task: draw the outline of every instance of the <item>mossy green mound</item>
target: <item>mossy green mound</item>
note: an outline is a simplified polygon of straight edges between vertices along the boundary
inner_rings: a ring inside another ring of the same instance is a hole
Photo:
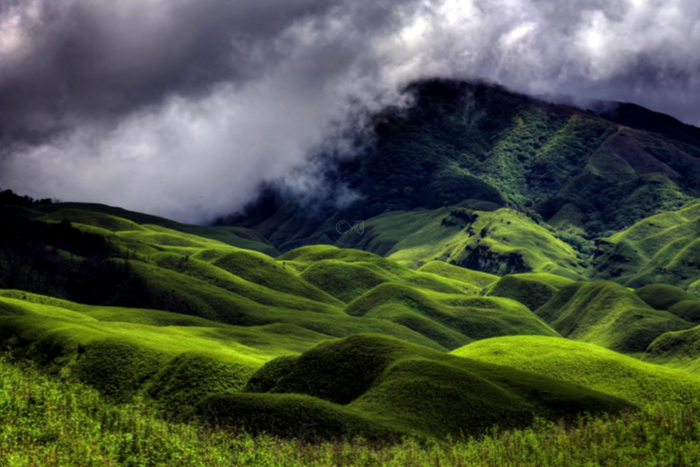
[[[659,310],[668,310],[679,302],[696,299],[696,297],[680,288],[665,284],[651,284],[635,290],[635,294],[641,298],[649,305],[653,308]]]
[[[236,327],[192,317],[157,311],[87,306],[17,291],[3,291],[0,301],[0,346],[20,358],[33,360],[50,372],[74,377],[98,389],[103,394],[118,400],[128,400],[137,394],[147,394],[170,409],[191,407],[203,397],[214,392],[240,391],[255,370],[274,357],[298,353],[329,337],[289,325],[272,325],[256,327]]]
[[[649,347],[644,356],[645,360],[670,366],[682,368],[693,373],[700,373],[700,327],[695,327],[682,331],[665,333],[658,337]]]
[[[479,290],[497,281],[499,277],[494,275],[464,268],[440,261],[430,261],[419,268],[418,272],[432,273],[443,277],[470,285]]]
[[[349,315],[384,319],[402,324],[432,338],[448,348],[454,348],[456,343],[500,335],[523,334],[556,335],[554,331],[524,306],[516,301],[495,297],[464,296],[423,291],[397,284],[382,284],[349,304],[345,311]]]
[[[23,215],[28,218],[39,219],[44,215],[48,219],[60,221],[64,218],[77,223],[104,228],[111,231],[128,230],[126,222],[139,225],[161,226],[171,230],[215,240],[233,246],[262,252],[266,254],[275,256],[279,253],[264,237],[254,230],[238,227],[220,226],[212,227],[184,224],[164,218],[126,210],[121,208],[91,203],[57,203],[49,204],[32,205],[30,209],[23,209]]]
[[[613,280],[627,286],[637,288],[651,284],[669,284],[685,289],[690,289],[692,284],[700,279],[700,271],[697,267],[700,263],[700,244],[697,237],[697,233],[700,226],[700,203],[696,200],[689,203],[681,209],[654,215],[638,222],[631,227],[612,236],[598,242],[590,273],[597,278]]]
[[[532,273],[528,274],[517,274],[505,276],[489,287],[488,296],[511,298],[527,306],[530,310],[534,311],[546,303],[563,287],[572,283],[573,281],[564,277],[541,273]]]
[[[301,277],[310,283],[342,301],[348,303],[378,285],[391,280],[380,273],[362,265],[329,259],[316,262],[302,273]]]
[[[590,283],[574,283],[564,287],[546,304],[537,310],[537,314],[563,336],[573,339],[596,344],[623,353],[643,353],[651,342],[665,332],[688,329],[692,324],[679,318],[668,312],[653,309],[633,292],[615,283],[607,281],[597,281]]]
[[[114,232],[125,231],[138,231],[145,230],[140,225],[132,221],[122,218],[107,214],[77,209],[62,209],[41,217],[35,220],[50,221],[60,221],[67,220],[71,222],[96,227]]]
[[[478,341],[451,352],[451,354],[489,363],[498,364],[576,384],[627,400],[635,404],[644,405],[652,403],[673,401],[683,403],[689,403],[700,398],[700,378],[678,370],[643,362],[595,345],[566,339],[537,336],[508,336]]]
[[[199,413],[219,423],[282,435],[304,433],[313,438],[332,438],[346,435],[332,420],[347,420],[352,434],[371,436],[383,427],[389,427],[396,432],[413,433],[423,436],[458,436],[482,433],[492,427],[511,428],[529,425],[535,416],[551,419],[571,419],[584,412],[614,412],[633,406],[622,400],[561,381],[505,367],[459,358],[382,336],[360,335],[320,344],[301,355],[296,361],[286,360],[271,371],[262,368],[257,387],[269,388],[267,392],[254,394],[232,394],[224,397],[214,396],[200,403]],[[282,407],[280,419],[274,416],[276,409]]]
[[[276,261],[267,255],[246,250],[224,252],[214,249],[200,252],[194,256],[203,260],[210,261],[213,265],[245,280],[267,288],[271,290],[301,297],[311,300],[342,306],[338,301],[300,277],[292,267],[287,268],[286,263]]]
[[[668,309],[669,312],[684,320],[694,323],[700,322],[700,300],[696,299],[691,300],[682,300],[676,303]]]
[[[555,274],[577,280],[581,280],[584,269],[583,264],[574,248],[557,237],[546,227],[524,213],[505,208],[493,212],[473,211],[457,207],[444,207],[433,210],[417,210],[406,212],[390,212],[365,220],[365,234],[346,233],[340,240],[345,244],[354,239],[354,247],[370,251],[412,268],[417,268],[436,260],[499,276],[516,273],[539,272]]]
[[[460,331],[463,310],[432,316],[413,309],[387,307],[373,314],[364,314],[361,318],[344,313],[345,303],[334,296],[350,301],[370,291],[375,284],[392,283],[428,293],[436,292],[457,296],[472,292],[473,286],[462,281],[428,272],[412,270],[395,262],[365,251],[342,249],[330,246],[311,246],[292,251],[277,260],[263,254],[241,249],[213,240],[155,225],[140,225],[138,229],[113,231],[98,227],[77,223],[70,225],[56,224],[37,240],[46,241],[49,246],[38,260],[23,265],[21,274],[14,273],[13,258],[6,265],[0,260],[0,280],[8,279],[5,285],[36,292],[46,292],[62,298],[103,307],[125,307],[158,310],[240,326],[260,326],[276,323],[289,324],[334,337],[371,332],[385,334],[445,351],[463,345],[474,338]],[[522,332],[549,332],[532,315],[524,317],[521,311],[505,314],[471,310],[472,321],[480,323],[474,335],[487,336],[516,333],[519,325],[524,324]],[[146,314],[125,310],[135,322],[148,325],[170,317],[159,313]],[[35,226],[50,226],[44,222],[23,221],[32,225],[22,226],[29,233]],[[93,311],[102,319],[116,320],[110,311]],[[74,240],[65,246],[58,241],[67,231]],[[92,251],[81,247],[86,238],[96,244]],[[86,217],[101,219],[103,214],[88,212]],[[483,281],[490,276],[474,273],[474,277]],[[54,264],[53,269],[41,270],[45,263]],[[132,228],[131,221],[125,221],[121,227]]]

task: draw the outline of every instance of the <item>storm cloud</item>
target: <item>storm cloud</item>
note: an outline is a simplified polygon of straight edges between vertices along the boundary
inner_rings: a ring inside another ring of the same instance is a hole
[[[0,0],[0,186],[35,196],[107,203],[193,222],[203,222],[234,211],[250,200],[261,182],[286,178],[289,188],[307,192],[318,189],[305,166],[311,151],[333,140],[342,149],[342,135],[362,127],[363,117],[389,104],[402,104],[399,89],[410,81],[429,76],[492,80],[518,91],[535,94],[563,93],[578,99],[601,99],[635,102],[698,126],[700,119],[700,5],[692,1],[666,1],[446,0],[373,1],[361,0],[263,0],[125,0],[118,2],[87,0]]]

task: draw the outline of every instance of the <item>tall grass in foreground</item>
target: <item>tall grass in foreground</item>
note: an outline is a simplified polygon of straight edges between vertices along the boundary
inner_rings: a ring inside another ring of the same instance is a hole
[[[645,465],[700,465],[700,402],[687,407],[665,404],[617,417],[582,418],[572,426],[540,422],[530,429],[510,432],[494,432],[480,438],[466,441],[424,441],[408,440],[396,445],[374,446],[362,441],[315,444],[215,430],[196,424],[171,423],[160,418],[153,409],[139,401],[129,404],[115,405],[102,399],[95,390],[76,384],[49,379],[27,364],[11,363],[0,354],[0,466],[157,466],[227,466],[236,465],[285,466],[346,465],[369,466],[400,466],[535,465],[539,466],[590,465],[632,466]]]

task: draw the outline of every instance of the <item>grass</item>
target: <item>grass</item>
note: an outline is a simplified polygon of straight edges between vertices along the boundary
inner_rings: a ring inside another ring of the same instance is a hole
[[[687,372],[642,361],[592,344],[565,339],[540,336],[506,336],[478,341],[451,352],[451,354],[480,361],[502,365],[554,378],[612,395],[641,406],[665,402],[688,404],[700,399],[700,378]]]
[[[109,215],[73,210],[74,219],[95,224],[55,224],[57,233],[71,232],[79,244],[88,233],[102,248],[99,256],[81,256],[65,250],[50,237],[45,241],[49,246],[38,260],[30,262],[18,257],[16,264],[0,264],[0,286],[5,276],[9,286],[98,306],[147,309],[192,316],[237,326],[262,326],[276,323],[287,324],[334,337],[370,332],[381,333],[440,349],[453,348],[469,341],[453,331],[437,329],[443,325],[428,318],[413,317],[409,322],[369,316],[360,318],[344,314],[345,304],[366,292],[381,280],[423,290],[455,294],[472,292],[469,284],[434,274],[411,270],[392,261],[367,252],[324,246],[305,247],[275,259],[260,253],[238,248],[213,240],[154,225],[141,225]],[[149,325],[152,315],[143,312],[140,323]],[[361,286],[360,280],[368,277],[377,279]],[[137,319],[138,312],[130,311],[131,320]],[[28,244],[28,255],[37,250]],[[444,331],[453,334],[445,339]],[[16,266],[24,270],[18,275]],[[55,267],[46,269],[46,262]],[[46,287],[46,280],[54,285]]]
[[[521,304],[512,300],[494,297],[476,297],[421,291],[397,284],[382,284],[349,304],[346,311],[349,315],[379,318],[403,324],[441,343],[444,347],[451,349],[475,339],[481,339],[498,335],[523,334],[557,335],[552,329]]]
[[[662,405],[618,416],[583,417],[568,425],[537,420],[533,427],[514,431],[491,431],[483,436],[463,441],[424,442],[408,439],[395,444],[378,444],[360,440],[310,444],[263,435],[253,437],[249,434],[215,430],[196,423],[179,423],[163,420],[154,409],[140,402],[116,405],[101,398],[95,390],[78,384],[47,378],[30,365],[12,363],[4,356],[0,356],[0,403],[3,419],[8,422],[0,433],[0,462],[10,467],[41,466],[129,466],[138,465],[199,466],[260,465],[315,466],[338,465],[372,466],[473,465],[605,465],[634,466],[643,464],[672,465],[694,465],[700,462],[700,440],[696,427],[700,409],[697,405]]]
[[[697,266],[700,262],[698,255],[697,230],[700,223],[700,203],[694,200],[681,209],[651,216],[636,223],[627,229],[613,235],[598,245],[596,259],[592,262],[590,274],[596,277],[614,280],[624,285],[636,288],[651,284],[667,284],[691,291],[692,284],[700,279]]]
[[[651,284],[635,290],[635,294],[641,298],[649,305],[653,308],[659,310],[668,310],[681,301],[694,300],[696,297],[682,289],[666,284]]]
[[[250,431],[317,438],[338,438],[349,434],[372,438],[412,433],[422,437],[442,438],[484,433],[494,425],[504,428],[521,428],[531,424],[535,415],[551,420],[572,419],[584,412],[617,412],[634,406],[623,400],[567,383],[506,367],[464,359],[378,335],[363,335],[321,343],[294,360],[286,360],[273,371],[259,370],[265,374],[258,377],[257,386],[269,389],[264,393],[214,395],[198,404],[199,414],[219,425],[240,427]]]
[[[680,368],[692,373],[700,373],[700,328],[694,326],[694,328],[682,331],[665,333],[657,338],[649,347],[645,355],[645,359],[654,362]]]
[[[506,297],[517,301],[527,306],[530,310],[535,311],[550,300],[561,288],[572,283],[572,280],[559,276],[543,273],[528,273],[524,274],[517,274],[505,276],[497,281],[488,288],[488,295],[498,297]]]
[[[511,209],[504,208],[493,212],[471,211],[467,209],[443,207],[432,211],[420,210],[405,212],[389,212],[365,221],[365,232],[355,247],[364,249],[384,256],[403,265],[416,269],[436,260],[495,275],[529,272],[537,272],[555,274],[577,280],[581,279],[584,268],[576,250],[558,238],[547,227],[540,225],[525,214]]]
[[[265,238],[255,231],[238,227],[208,227],[186,224],[155,216],[126,210],[121,208],[89,203],[57,203],[51,204],[32,205],[30,209],[24,209],[24,215],[30,218],[42,218],[60,220],[65,218],[73,222],[100,227],[106,224],[121,230],[128,230],[117,226],[127,221],[139,225],[150,225],[164,227],[168,229],[214,240],[233,246],[262,252],[271,255],[276,255],[277,251]],[[116,224],[111,219],[120,219]]]
[[[35,361],[51,373],[70,375],[117,400],[128,400],[137,395],[148,394],[165,402],[186,401],[191,406],[211,391],[237,390],[244,386],[250,374],[272,358],[282,355],[296,354],[329,337],[293,326],[279,324],[255,327],[236,327],[192,317],[157,311],[86,306],[21,292],[4,292],[0,300],[0,345],[18,357]],[[196,365],[209,369],[199,374],[190,373]]]
[[[498,280],[498,276],[456,266],[440,261],[429,261],[418,269],[419,272],[432,273],[440,276],[467,284],[472,286],[476,289],[480,290]]]
[[[618,284],[607,281],[598,281],[589,283],[573,283],[564,287],[547,303],[537,310],[537,314],[554,329],[563,336],[572,339],[596,344],[622,353],[635,354],[643,353],[651,342],[663,333],[690,328],[692,324],[666,311],[653,309],[633,292]]]

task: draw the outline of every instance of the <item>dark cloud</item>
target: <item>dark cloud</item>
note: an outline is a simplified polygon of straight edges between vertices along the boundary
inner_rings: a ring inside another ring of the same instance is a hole
[[[34,195],[104,202],[192,221],[207,220],[242,206],[262,181],[286,177],[291,191],[325,190],[314,185],[313,168],[302,168],[311,150],[363,123],[363,116],[387,104],[401,103],[397,89],[411,80],[432,75],[493,80],[524,93],[571,94],[575,100],[604,99],[635,102],[700,125],[700,4],[689,0],[561,1],[549,0],[410,0],[406,2],[357,0],[126,0],[115,2],[88,0],[0,0],[0,184]]]
[[[328,2],[313,0],[287,2],[280,0],[255,1],[197,0],[99,2],[84,0],[58,0],[44,1],[25,0],[4,3],[2,8],[3,28],[6,44],[0,68],[0,133],[6,137],[40,136],[63,130],[83,119],[111,119],[150,105],[158,105],[164,98],[175,95],[198,99],[210,91],[212,86],[220,82],[239,83],[259,77],[269,61],[279,59],[270,40],[302,18],[327,13]]]

